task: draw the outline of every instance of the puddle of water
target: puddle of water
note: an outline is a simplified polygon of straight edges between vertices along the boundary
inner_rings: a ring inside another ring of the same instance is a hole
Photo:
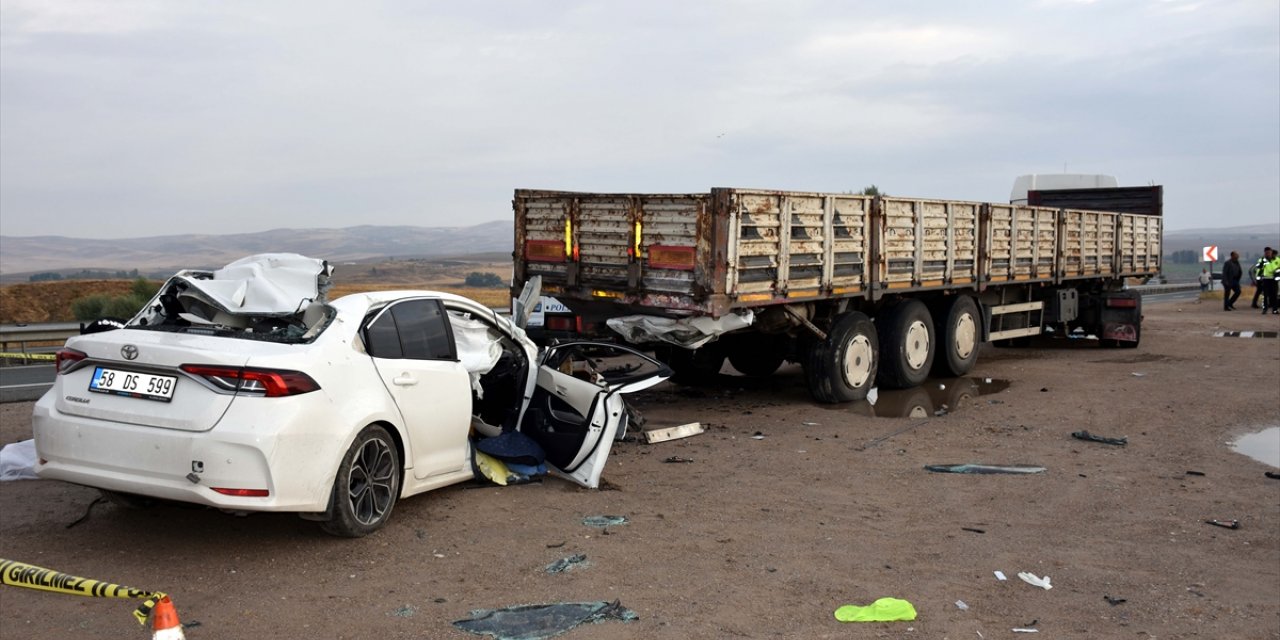
[[[971,377],[969,378],[930,379],[917,388],[903,390],[891,390],[873,389],[869,396],[874,402],[866,400],[852,403],[823,406],[829,410],[848,412],[868,417],[897,418],[924,418],[944,415],[971,405],[974,398],[1003,391],[1011,385],[1009,380]]]
[[[1280,468],[1280,426],[1265,428],[1261,431],[1243,436],[1232,443],[1232,450],[1274,467]]]

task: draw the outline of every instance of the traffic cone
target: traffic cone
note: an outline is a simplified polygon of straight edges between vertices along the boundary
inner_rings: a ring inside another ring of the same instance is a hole
[[[152,612],[153,622],[153,640],[185,640],[184,632],[175,607],[168,596],[164,596],[159,601]]]

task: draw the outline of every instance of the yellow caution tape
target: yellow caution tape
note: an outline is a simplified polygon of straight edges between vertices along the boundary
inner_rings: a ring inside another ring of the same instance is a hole
[[[24,563],[0,558],[0,578],[5,585],[90,597],[130,599],[145,598],[144,602],[132,613],[141,625],[145,625],[157,602],[167,594],[162,592],[146,591],[86,578],[79,577]]]
[[[7,352],[0,352],[0,358],[24,359],[35,360],[47,360],[51,361],[55,360],[55,354],[31,353]]]

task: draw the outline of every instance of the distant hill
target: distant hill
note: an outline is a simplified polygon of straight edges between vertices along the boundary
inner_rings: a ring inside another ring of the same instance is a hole
[[[170,273],[181,268],[216,268],[247,255],[269,252],[293,252],[338,263],[384,260],[388,258],[436,258],[482,254],[511,254],[514,231],[510,222],[498,221],[467,227],[359,226],[337,229],[278,229],[255,233],[216,235],[177,235],[122,239],[90,239],[55,236],[24,237],[0,235],[0,280],[26,280],[30,274],[44,272],[109,271],[138,269],[143,274],[153,272]]]
[[[1203,246],[1217,245],[1223,258],[1233,249],[1243,254],[1261,254],[1263,247],[1268,246],[1280,249],[1280,223],[1230,227],[1214,229],[1204,228],[1164,232],[1163,252],[1167,254],[1181,250],[1193,250],[1199,253]]]

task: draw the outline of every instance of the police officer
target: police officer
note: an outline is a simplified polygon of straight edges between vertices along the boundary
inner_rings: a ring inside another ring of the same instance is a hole
[[[1250,268],[1249,273],[1251,281],[1254,286],[1254,293],[1252,298],[1251,307],[1255,309],[1259,308],[1258,302],[1264,291],[1264,286],[1261,284],[1263,267],[1269,258],[1272,251],[1271,247],[1265,247],[1263,256],[1259,257],[1255,264]]]
[[[1265,315],[1269,309],[1274,314],[1280,314],[1280,305],[1277,301],[1277,290],[1280,285],[1280,256],[1273,251],[1267,253],[1268,260],[1263,266],[1261,284],[1265,287],[1264,292],[1265,300],[1262,312]]]

